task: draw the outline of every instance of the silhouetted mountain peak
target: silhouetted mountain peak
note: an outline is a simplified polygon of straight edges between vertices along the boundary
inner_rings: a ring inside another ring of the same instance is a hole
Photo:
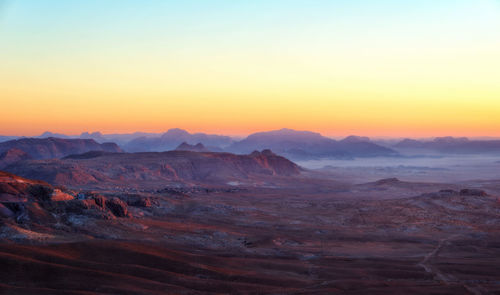
[[[114,143],[106,143],[100,144],[92,139],[69,139],[51,137],[47,138],[23,138],[21,139],[8,141],[0,143],[0,153],[12,149],[18,149],[23,151],[36,159],[58,158],[73,154],[78,154],[94,150],[98,151],[119,152],[123,151]]]
[[[188,136],[191,134],[185,130],[178,128],[173,128],[171,129],[170,129],[161,136],[164,137],[179,137]]]
[[[69,136],[64,134],[49,132],[51,131],[46,131],[41,134],[42,135],[36,136],[39,138],[52,138],[50,137],[57,138],[69,138]]]
[[[266,137],[280,139],[286,136],[288,140],[313,140],[324,139],[324,137],[319,133],[308,131],[299,131],[286,128],[282,129],[255,133],[248,136],[247,139],[260,138]]]
[[[353,135],[351,135],[340,141],[342,142],[351,143],[366,142],[370,142],[370,138],[368,137],[359,136]]]

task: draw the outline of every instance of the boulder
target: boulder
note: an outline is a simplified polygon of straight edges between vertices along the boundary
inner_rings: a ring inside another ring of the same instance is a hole
[[[59,189],[54,189],[54,190],[51,196],[51,201],[64,201],[73,200],[74,198],[73,196],[63,192]]]
[[[107,199],[102,195],[94,195],[93,198],[96,204],[103,209],[107,208],[106,207],[106,203]]]
[[[152,202],[151,202],[150,198],[143,198],[139,199],[139,200],[135,202],[135,206],[141,207],[145,207],[148,208],[152,206]]]
[[[106,200],[106,207],[117,217],[127,217],[128,215],[128,208],[126,203],[120,199],[116,197],[113,198],[109,200]]]
[[[150,198],[146,197],[136,196],[132,196],[134,197],[129,197],[127,200],[127,204],[130,206],[140,207],[144,207],[147,208],[152,207],[152,203]]]

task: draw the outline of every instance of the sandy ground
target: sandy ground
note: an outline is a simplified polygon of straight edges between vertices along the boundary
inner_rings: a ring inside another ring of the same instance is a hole
[[[5,294],[290,294],[500,294],[500,200],[495,196],[438,196],[425,193],[441,189],[460,188],[461,184],[417,183],[390,180],[352,186],[334,182],[329,186],[298,185],[278,188],[249,187],[234,191],[217,190],[209,192],[196,191],[183,194],[160,193],[144,195],[154,199],[156,205],[150,208],[129,207],[132,217],[103,220],[80,214],[68,215],[64,224],[25,224],[3,223],[0,233],[0,291]],[[488,186],[499,185],[490,180]]]

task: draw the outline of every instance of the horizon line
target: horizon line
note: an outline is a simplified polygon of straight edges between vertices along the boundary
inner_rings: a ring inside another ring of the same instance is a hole
[[[342,139],[350,136],[367,137],[371,139],[403,139],[407,138],[414,139],[432,139],[446,137],[461,138],[463,137],[475,139],[500,139],[500,135],[483,134],[481,135],[458,135],[450,133],[445,133],[438,135],[420,135],[416,136],[408,135],[385,135],[381,134],[375,135],[368,135],[361,133],[328,134],[312,130],[287,128],[287,127],[276,129],[269,129],[257,131],[241,133],[231,133],[208,131],[199,131],[201,130],[192,131],[184,128],[174,127],[163,131],[144,131],[140,130],[130,131],[93,131],[85,130],[78,133],[66,133],[63,131],[57,131],[47,130],[40,132],[28,134],[24,134],[0,133],[0,136],[11,137],[23,137],[30,138],[39,137],[46,133],[56,134],[72,137],[78,137],[85,133],[91,134],[95,133],[99,133],[104,136],[115,135],[131,135],[137,133],[142,133],[154,135],[161,135],[171,130],[177,129],[185,131],[191,134],[195,134],[199,133],[211,135],[226,136],[234,138],[245,138],[253,134],[283,130],[290,130],[300,132],[308,132],[317,133],[325,137],[336,139]]]

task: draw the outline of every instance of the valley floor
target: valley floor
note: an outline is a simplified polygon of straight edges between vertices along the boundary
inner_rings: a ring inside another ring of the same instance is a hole
[[[276,189],[255,189],[183,193],[176,194],[168,193],[148,194],[154,205],[150,207],[129,206],[130,218],[99,219],[82,213],[69,213],[55,223],[17,223],[4,220],[0,232],[0,294],[9,294],[500,294],[500,203],[497,197],[490,196],[427,194],[411,197],[364,200],[355,196],[361,193],[403,193],[408,184],[393,180],[359,186],[336,193],[316,191],[310,194],[294,190]],[[435,190],[435,183],[429,189]]]

